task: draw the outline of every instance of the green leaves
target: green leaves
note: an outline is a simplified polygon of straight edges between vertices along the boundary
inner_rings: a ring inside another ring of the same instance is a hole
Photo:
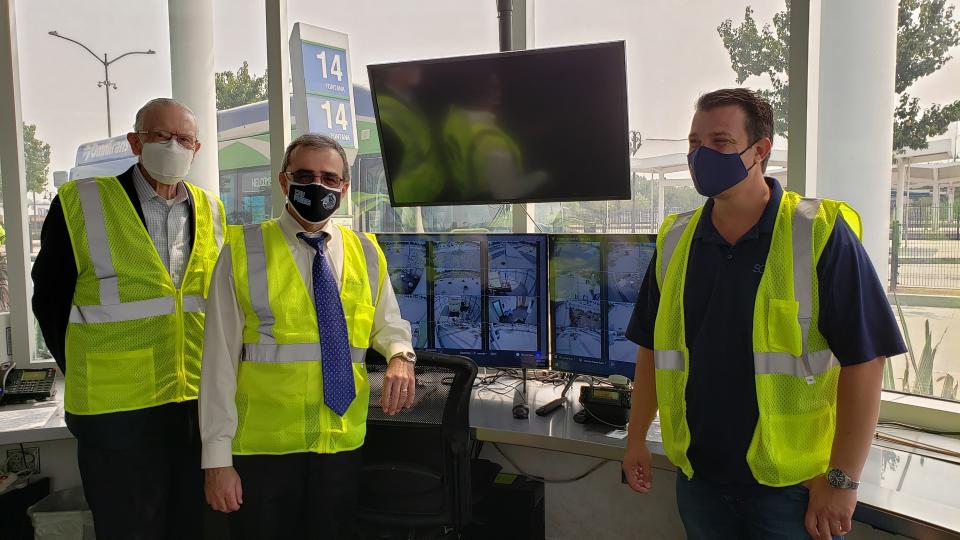
[[[951,122],[960,120],[960,100],[944,105],[934,104],[925,108],[906,91],[918,80],[933,74],[953,58],[948,53],[951,48],[960,44],[960,24],[953,6],[946,6],[946,0],[899,0],[895,90],[899,94],[894,121],[894,152],[901,152],[908,148],[922,149],[927,147],[927,139],[944,133]],[[789,102],[788,74],[790,2],[787,0],[785,10],[774,15],[772,28],[769,23],[759,27],[750,6],[745,7],[743,20],[736,27],[730,18],[722,22],[717,30],[729,55],[737,84],[742,84],[752,77],[767,77],[773,89],[759,91],[773,105],[776,134],[788,136],[787,114]]]
[[[50,157],[50,145],[36,137],[36,125],[23,123],[23,130],[24,158],[26,177],[26,187],[28,192],[42,193],[49,173]]]
[[[267,99],[267,74],[258,77],[250,75],[248,64],[245,60],[235,73],[229,70],[221,72],[215,74],[216,94],[216,103],[218,111],[261,101]]]

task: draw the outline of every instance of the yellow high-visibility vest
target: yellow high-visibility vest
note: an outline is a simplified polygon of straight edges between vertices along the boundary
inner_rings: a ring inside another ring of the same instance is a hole
[[[818,327],[819,307],[819,285],[816,272],[817,264],[838,216],[842,215],[857,236],[862,235],[859,214],[843,202],[803,198],[794,193],[783,192],[763,275],[756,295],[753,328],[754,367],[759,416],[746,459],[755,479],[761,484],[772,486],[793,486],[827,471],[836,425],[836,399],[840,367]],[[703,208],[693,212],[668,217],[661,228],[657,241],[658,257],[657,280],[661,293],[654,334],[655,375],[662,436],[667,457],[691,480],[695,473],[686,453],[691,443],[686,416],[685,392],[690,362],[686,339],[683,298],[690,248]]]
[[[195,227],[193,248],[179,288],[175,286],[129,196],[116,177],[97,177],[70,182],[58,189],[71,241],[78,274],[66,336],[66,361],[65,410],[73,414],[88,415],[140,409],[168,403],[197,399],[202,353],[205,302],[213,269],[223,243],[226,224],[223,205],[217,197],[189,183],[184,183],[192,197]]]
[[[231,244],[232,268],[237,298],[244,315],[243,346],[236,391],[238,427],[231,446],[234,454],[283,454],[299,452],[334,453],[359,448],[364,442],[370,390],[364,360],[370,341],[379,293],[387,275],[385,258],[372,234],[357,234],[345,227],[339,227],[343,237],[344,263],[340,292],[350,344],[356,397],[341,418],[324,404],[320,338],[313,294],[304,282],[278,222],[275,218],[256,225],[228,227],[228,236]]]

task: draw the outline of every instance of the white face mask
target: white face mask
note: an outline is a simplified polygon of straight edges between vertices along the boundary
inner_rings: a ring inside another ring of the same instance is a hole
[[[188,173],[194,157],[194,150],[184,148],[174,139],[164,142],[143,143],[142,147],[141,158],[143,166],[152,178],[163,184],[172,185],[184,179]]]

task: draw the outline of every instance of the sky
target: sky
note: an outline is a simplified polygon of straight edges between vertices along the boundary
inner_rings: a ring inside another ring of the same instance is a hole
[[[171,94],[167,1],[163,0],[83,0],[16,0],[22,120],[37,125],[38,136],[51,145],[51,171],[72,168],[79,144],[107,137],[104,90],[96,85],[103,77],[103,66],[80,47],[48,35],[50,29],[83,42],[99,55],[106,52],[111,58],[131,50],[155,49],[156,55],[126,57],[110,67],[110,79],[119,87],[110,94],[114,136],[129,130],[136,110],[150,98]],[[614,40],[626,40],[630,125],[647,139],[685,139],[695,97],[706,91],[735,84],[735,78],[716,28],[724,19],[742,20],[744,7],[751,4],[758,22],[772,22],[772,15],[784,7],[784,0],[643,0],[600,0],[588,3],[577,0],[539,0],[535,10],[535,45],[545,47]],[[302,22],[348,33],[350,42],[351,66],[353,81],[366,85],[366,65],[374,63],[495,52],[498,46],[495,0],[354,0],[345,3],[326,0],[288,0],[288,24]],[[213,63],[216,70],[234,70],[247,60],[253,73],[266,71],[265,13],[263,0],[215,0]],[[935,74],[917,83],[910,91],[924,103],[951,101],[960,97],[960,49],[950,51],[955,58]],[[745,86],[767,87],[763,79],[749,79]]]

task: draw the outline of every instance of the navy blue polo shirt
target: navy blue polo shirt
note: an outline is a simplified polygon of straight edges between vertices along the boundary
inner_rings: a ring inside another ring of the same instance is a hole
[[[766,178],[772,194],[760,220],[732,246],[718,232],[712,222],[713,199],[707,201],[691,245],[684,297],[686,338],[691,360],[686,390],[687,418],[692,438],[688,453],[697,480],[702,480],[735,494],[751,493],[774,489],[756,483],[745,459],[759,415],[755,388],[752,336],[755,299],[763,272],[783,191],[776,179]],[[817,266],[820,299],[819,328],[842,366],[850,366],[880,357],[903,354],[906,350],[885,291],[862,244],[844,220],[839,216]],[[626,336],[644,348],[653,349],[655,324],[660,298],[655,272],[659,264],[655,255],[648,268]]]

